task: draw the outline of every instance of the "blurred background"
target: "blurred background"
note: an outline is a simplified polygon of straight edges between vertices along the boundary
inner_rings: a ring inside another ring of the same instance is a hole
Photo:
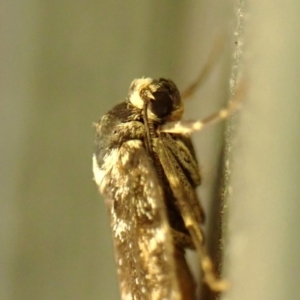
[[[207,224],[210,228],[214,223],[212,202],[221,194],[224,219],[222,230],[224,234],[224,273],[232,284],[232,288],[222,299],[297,299],[300,276],[299,252],[299,192],[300,166],[299,162],[300,144],[298,139],[300,107],[298,80],[300,76],[299,4],[294,1],[268,1],[264,0],[234,1],[201,0],[191,1],[154,0],[150,1],[35,1],[2,0],[1,4],[0,107],[1,132],[0,247],[0,300],[12,300],[119,299],[119,294],[108,218],[106,208],[93,180],[92,161],[94,131],[91,125],[116,104],[125,98],[131,81],[142,76],[173,78],[181,91],[194,80],[204,64],[218,36],[226,37],[222,54],[202,87],[186,105],[186,119],[201,119],[223,107],[234,90],[237,77],[246,78],[249,88],[242,109],[225,128],[223,123],[193,135],[203,178],[200,195],[208,216]]]

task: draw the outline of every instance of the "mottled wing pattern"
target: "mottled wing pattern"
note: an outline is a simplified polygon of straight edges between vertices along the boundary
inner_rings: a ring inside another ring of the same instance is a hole
[[[215,275],[212,262],[206,252],[204,245],[204,236],[199,224],[203,219],[202,211],[194,187],[193,189],[194,181],[191,175],[187,175],[186,168],[193,174],[193,164],[187,163],[189,160],[189,154],[183,150],[180,146],[176,148],[172,147],[173,139],[169,134],[163,133],[160,137],[154,140],[154,146],[173,193],[176,199],[176,203],[179,209],[185,225],[197,250],[199,257],[200,263],[203,273],[203,279],[213,291],[220,291],[226,289],[228,285],[225,281],[218,280]],[[181,159],[178,154],[178,153],[181,152]]]
[[[94,177],[100,188],[101,193],[105,195],[110,212],[115,250],[116,261],[118,269],[122,299],[181,299],[178,283],[176,277],[176,268],[174,258],[173,242],[170,228],[168,224],[162,189],[151,159],[145,149],[141,140],[128,140],[120,146],[109,150],[103,160],[105,167],[98,164],[94,156],[94,174],[100,173],[100,182]]]
[[[195,188],[199,185],[201,181],[198,164],[192,146],[192,144],[189,137],[185,135],[175,134],[161,133],[159,137],[155,141],[155,151],[157,152],[160,162],[165,173],[173,193],[175,197],[186,227],[188,227],[186,221],[185,215],[188,215],[192,220],[193,225],[200,229],[199,224],[204,223],[204,213],[197,195]]]

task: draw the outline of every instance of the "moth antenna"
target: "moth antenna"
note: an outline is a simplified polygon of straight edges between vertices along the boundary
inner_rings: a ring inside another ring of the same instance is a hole
[[[221,55],[222,52],[224,48],[225,42],[225,34],[222,32],[216,39],[213,45],[205,64],[199,74],[195,81],[186,88],[181,94],[181,98],[184,100],[188,98],[194,94],[197,89],[201,86],[204,81],[211,72],[216,63]]]

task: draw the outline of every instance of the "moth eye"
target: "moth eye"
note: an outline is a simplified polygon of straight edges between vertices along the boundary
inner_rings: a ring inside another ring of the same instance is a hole
[[[170,97],[168,93],[164,92],[161,92],[157,91],[159,92],[154,92],[153,95],[155,99],[149,103],[149,108],[153,114],[157,116],[159,118],[163,118],[167,116],[172,112],[173,108],[173,99],[171,98]]]

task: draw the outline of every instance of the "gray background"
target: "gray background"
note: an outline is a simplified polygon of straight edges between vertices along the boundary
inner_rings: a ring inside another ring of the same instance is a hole
[[[203,65],[218,35],[225,35],[226,42],[222,56],[203,86],[186,106],[186,118],[202,118],[222,107],[234,88],[237,75],[247,79],[249,87],[242,110],[234,117],[227,141],[225,169],[230,172],[231,183],[226,185],[225,263],[225,274],[232,284],[232,288],[223,299],[296,299],[298,294],[299,272],[299,197],[298,187],[300,176],[299,154],[300,102],[299,97],[300,54],[299,27],[300,4],[296,1],[268,1],[264,0],[234,1],[91,1],[16,1],[2,0],[1,5],[1,69],[0,109],[1,131],[0,248],[0,300],[85,299],[118,299],[118,290],[106,208],[92,179],[91,160],[93,149],[93,122],[126,96],[131,79],[144,76],[173,78],[181,90],[195,78]],[[204,182],[199,192],[206,211],[210,212],[209,203],[215,195],[225,124],[218,124],[194,136]]]

